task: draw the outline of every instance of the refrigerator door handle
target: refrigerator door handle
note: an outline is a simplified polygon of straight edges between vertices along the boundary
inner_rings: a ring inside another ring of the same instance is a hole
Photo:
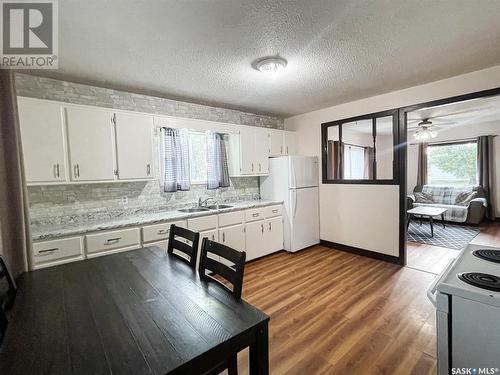
[[[293,188],[292,192],[294,196],[293,211],[292,209],[293,214],[292,216],[294,219],[296,215],[297,205],[297,191],[294,189]]]

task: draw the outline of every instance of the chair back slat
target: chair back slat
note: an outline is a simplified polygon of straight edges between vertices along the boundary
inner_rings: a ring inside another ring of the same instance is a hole
[[[7,320],[6,313],[13,305],[15,298],[17,290],[15,283],[8,270],[6,264],[0,255],[0,346],[2,342],[7,328]]]
[[[16,294],[17,289],[14,281],[10,274],[5,262],[1,255],[0,258],[0,309],[6,311],[10,309],[13,305]]]
[[[202,243],[199,267],[199,273],[202,278],[216,282],[223,286],[232,292],[233,296],[237,299],[241,298],[244,270],[245,265],[246,253],[238,251],[222,244],[204,238]],[[234,264],[230,266],[208,256],[209,253],[220,256]],[[215,278],[214,276],[220,276],[232,284],[232,290],[223,283]],[[210,274],[206,274],[208,270]]]
[[[168,248],[167,247],[167,252],[172,255],[176,256],[180,259],[186,262],[194,269],[196,268],[196,262],[198,253],[199,241],[199,233],[191,231],[187,229],[172,224],[170,228]],[[180,241],[176,238],[181,238],[187,240],[191,242],[190,244]],[[179,251],[182,255],[178,254]]]

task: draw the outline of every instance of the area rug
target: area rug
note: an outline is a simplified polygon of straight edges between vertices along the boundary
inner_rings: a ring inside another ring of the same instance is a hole
[[[440,222],[434,222],[434,235],[432,238],[429,222],[425,220],[421,225],[417,222],[411,221],[408,231],[408,240],[414,242],[447,248],[451,249],[460,250],[464,247],[481,232],[479,229],[475,227],[463,226],[459,225],[445,224],[445,229]]]

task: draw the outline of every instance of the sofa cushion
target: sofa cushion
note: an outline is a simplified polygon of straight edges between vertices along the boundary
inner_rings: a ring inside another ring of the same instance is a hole
[[[422,192],[418,192],[414,193],[416,203],[434,203],[433,198],[433,197],[431,194]]]
[[[463,192],[473,192],[473,186],[465,187],[438,186],[432,185],[423,185],[422,192],[432,195],[433,201],[435,203],[448,205],[452,205],[456,204],[456,199],[459,194]]]
[[[478,194],[477,193],[476,191],[461,191],[457,196],[455,202],[456,205],[463,206],[468,206],[472,199],[476,198]]]

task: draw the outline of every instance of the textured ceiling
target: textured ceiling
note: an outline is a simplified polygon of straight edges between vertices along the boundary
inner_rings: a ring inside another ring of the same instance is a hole
[[[343,1],[321,0],[142,0],[59,0],[60,71],[54,72],[32,72],[80,82],[150,93],[168,97],[282,116],[288,116],[448,77],[500,64],[500,0],[393,0],[349,0]],[[273,80],[252,69],[251,62],[266,55],[280,55],[288,60],[288,67],[282,75]]]

